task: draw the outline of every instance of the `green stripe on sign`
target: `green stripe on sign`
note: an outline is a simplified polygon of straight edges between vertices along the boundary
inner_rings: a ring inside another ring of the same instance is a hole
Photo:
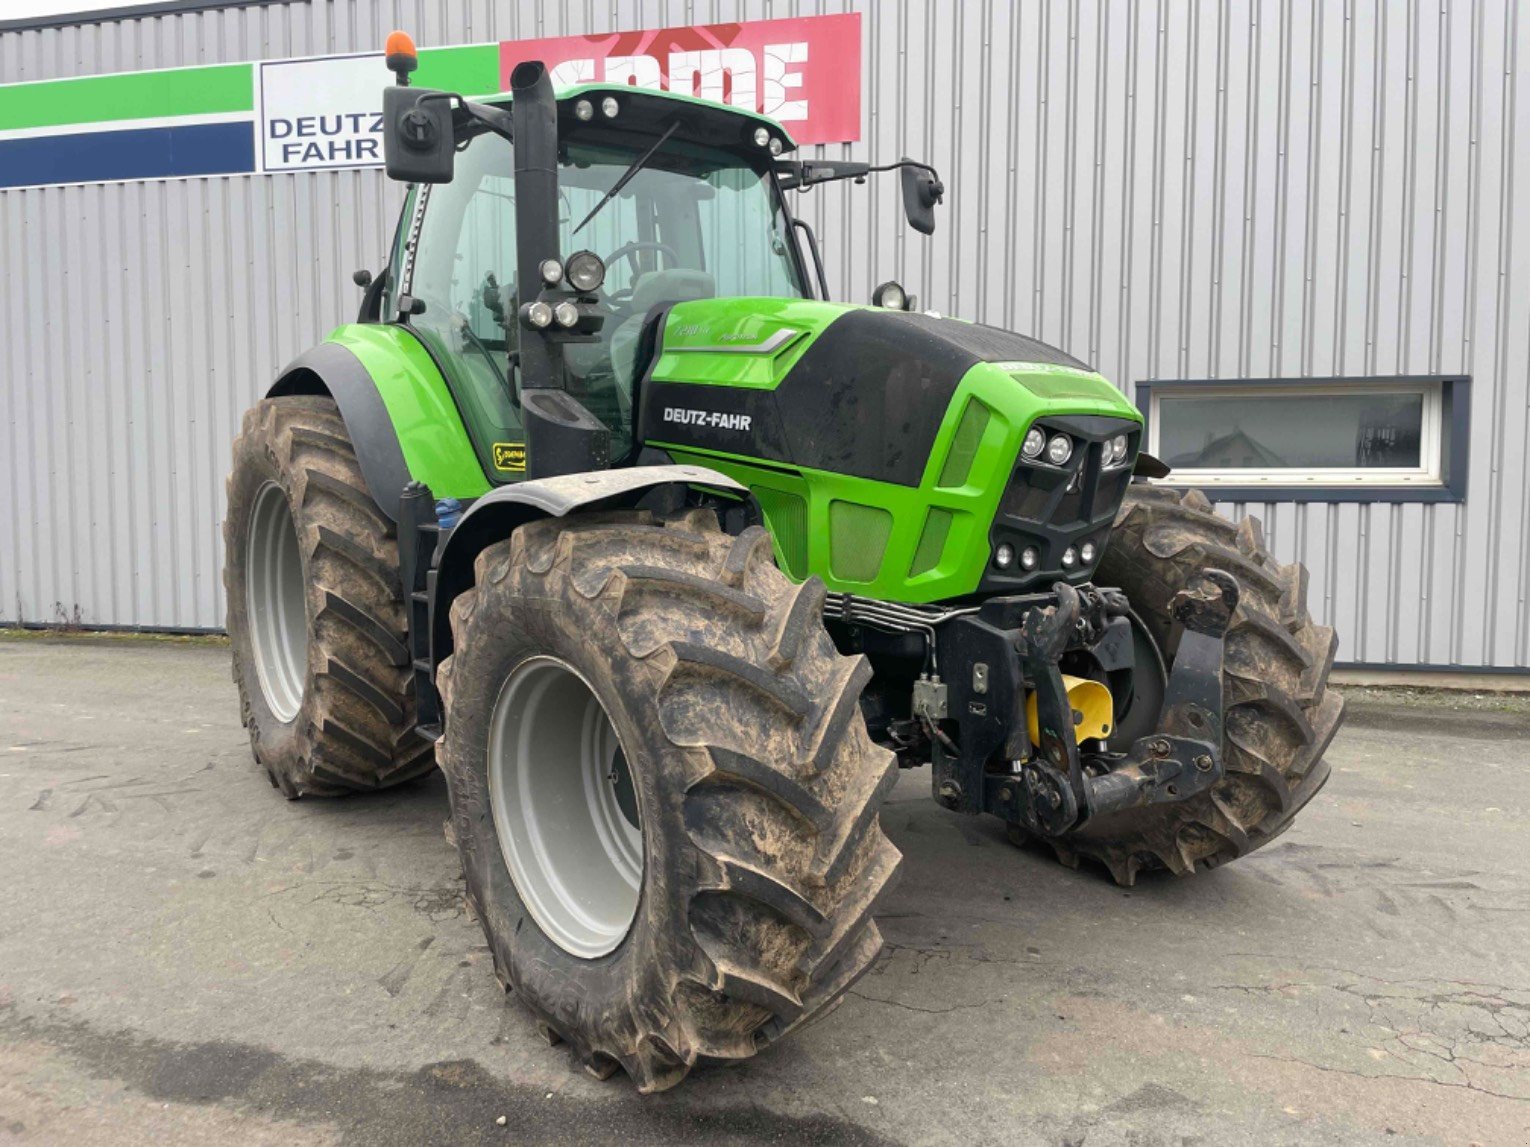
[[[252,67],[248,63],[83,77],[0,86],[0,131],[120,120],[253,111]]]
[[[456,92],[470,97],[499,92],[499,44],[492,43],[451,47],[420,49],[419,54],[419,68],[411,77],[411,83],[424,87]]]

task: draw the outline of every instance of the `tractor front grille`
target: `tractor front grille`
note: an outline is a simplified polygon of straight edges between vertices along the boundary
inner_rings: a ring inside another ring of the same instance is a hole
[[[1124,497],[1140,441],[1140,425],[1130,420],[1106,417],[1076,416],[1039,419],[1036,424],[1051,438],[1055,433],[1067,434],[1073,443],[1073,453],[1062,467],[1018,458],[990,532],[991,554],[997,555],[1000,545],[1008,545],[1016,557],[1007,568],[1000,568],[992,558],[979,588],[979,593],[1014,592],[1061,581],[1082,582],[1090,579],[1103,551],[1116,513]],[[1101,462],[1108,441],[1124,432],[1129,437],[1129,451],[1124,465],[1107,468]],[[1029,549],[1038,557],[1034,569],[1024,569],[1020,558]],[[1092,561],[1083,560],[1085,544],[1093,547]],[[1064,562],[1071,549],[1072,564]]]

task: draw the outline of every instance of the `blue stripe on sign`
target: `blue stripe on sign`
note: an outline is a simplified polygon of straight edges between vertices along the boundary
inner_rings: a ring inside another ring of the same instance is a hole
[[[240,121],[0,140],[0,187],[8,187],[253,172],[254,168],[254,126],[252,121]]]

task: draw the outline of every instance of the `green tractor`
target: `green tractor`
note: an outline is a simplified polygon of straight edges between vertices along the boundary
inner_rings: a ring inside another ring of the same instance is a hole
[[[395,36],[384,103],[387,172],[410,187],[385,272],[360,273],[361,315],[291,364],[244,420],[227,486],[225,579],[235,675],[256,761],[287,798],[369,792],[442,768],[470,907],[483,926],[499,980],[597,1077],[623,1068],[645,1092],[676,1085],[697,1062],[743,1060],[827,1008],[874,962],[882,941],[872,913],[901,861],[877,817],[900,768],[929,766],[934,799],[957,814],[990,814],[1071,866],[1090,857],[1125,885],[1148,867],[1185,875],[1239,857],[1280,834],[1322,785],[1343,702],[1324,688],[1337,642],[1307,614],[1305,570],[1272,559],[1255,520],[1225,521],[1202,495],[1150,484],[1168,470],[1141,450],[1143,419],[1112,385],[1069,354],[1019,334],[921,311],[895,282],[865,306],[830,302],[813,231],[791,214],[788,192],[896,169],[909,224],[929,234],[944,188],[929,165],[801,161],[780,124],[743,110],[639,88],[587,85],[555,93],[541,63],[516,67],[509,95],[478,101],[408,85],[413,45]]]

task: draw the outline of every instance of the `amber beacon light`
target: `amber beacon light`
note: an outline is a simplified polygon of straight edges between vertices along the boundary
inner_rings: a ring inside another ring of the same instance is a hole
[[[385,57],[387,66],[397,77],[398,85],[408,86],[408,75],[418,67],[418,53],[412,38],[406,33],[400,30],[395,30],[388,35],[385,45]]]

